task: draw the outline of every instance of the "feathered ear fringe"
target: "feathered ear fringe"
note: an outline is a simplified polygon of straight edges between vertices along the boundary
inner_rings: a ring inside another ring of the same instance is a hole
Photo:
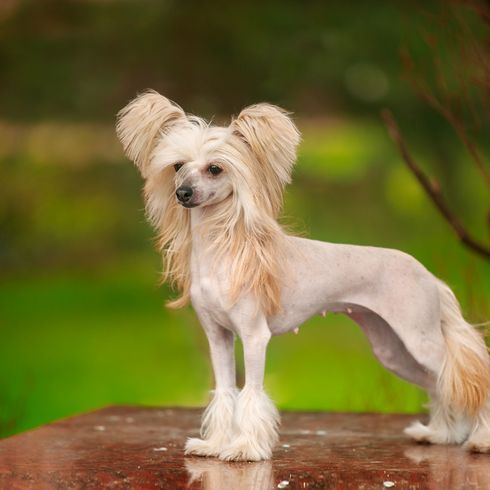
[[[282,309],[281,292],[281,285],[284,278],[286,260],[284,252],[284,235],[278,224],[273,220],[267,219],[252,228],[245,226],[243,220],[236,228],[229,249],[231,285],[229,293],[232,304],[238,300],[241,295],[251,292],[254,296],[261,310],[267,315],[274,315]]]
[[[282,202],[282,193],[285,185],[290,182],[292,169],[296,159],[296,150],[300,140],[300,133],[286,111],[276,106],[265,103],[261,103],[244,108],[237,118],[232,121],[230,128],[234,135],[238,136],[249,148],[255,158],[259,163],[259,171],[264,182],[267,182],[268,192],[273,196],[280,196],[277,202],[272,202],[274,215],[279,212]]]
[[[276,220],[282,207],[284,186],[291,181],[291,172],[296,159],[296,150],[300,140],[300,133],[286,111],[273,105],[263,103],[246,107],[230,125],[230,129],[247,147],[251,155],[246,161],[253,178],[247,181],[252,191],[253,198],[244,199],[247,204],[243,206],[240,218],[235,224],[224,249],[228,250],[228,257],[232,279],[230,291],[230,298],[233,303],[242,294],[252,291],[261,308],[268,316],[279,312],[281,308],[281,285],[285,279],[287,259],[286,237]],[[235,191],[238,196],[244,191],[239,186]]]
[[[139,95],[120,111],[117,116],[116,133],[122,144],[126,155],[136,164],[146,181],[144,190],[147,216],[149,220],[158,231],[158,248],[164,256],[164,271],[162,275],[162,282],[168,281],[175,288],[182,291],[182,296],[176,300],[169,302],[169,306],[176,308],[183,306],[189,301],[190,280],[189,265],[191,247],[189,213],[177,204],[173,198],[173,182],[171,168],[149,178],[148,166],[158,142],[159,136],[177,125],[187,123],[188,119],[182,108],[157,92],[150,90]]]
[[[157,248],[162,254],[164,262],[164,268],[161,279],[161,284],[168,282],[173,289],[180,291],[181,296],[166,303],[169,308],[179,308],[185,306],[189,301],[191,280],[190,276],[191,236],[189,211],[177,203],[174,197],[173,169],[167,168],[146,181],[144,190],[147,218],[157,231]]]
[[[185,112],[177,105],[155,91],[149,90],[134,99],[118,113],[117,118],[116,132],[118,137],[123,145],[126,154],[137,166],[146,178],[146,169],[152,153],[156,145],[159,134],[180,121],[186,121]]]

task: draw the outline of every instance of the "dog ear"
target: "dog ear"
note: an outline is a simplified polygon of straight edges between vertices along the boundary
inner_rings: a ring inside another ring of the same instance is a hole
[[[125,153],[139,168],[144,177],[146,167],[157,142],[160,132],[166,130],[180,121],[186,118],[184,111],[177,105],[155,91],[150,90],[135,98],[118,113],[117,118],[116,133],[124,148]]]
[[[261,103],[244,108],[237,118],[233,120],[230,126],[234,134],[238,136],[246,143],[262,165],[269,165],[279,179],[282,185],[289,183],[291,171],[296,159],[296,149],[300,141],[300,133],[286,111],[276,106],[266,103]]]

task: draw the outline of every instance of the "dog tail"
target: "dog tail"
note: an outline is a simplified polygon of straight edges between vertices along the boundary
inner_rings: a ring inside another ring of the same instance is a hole
[[[442,402],[447,406],[451,406],[468,414],[473,415],[477,413],[490,395],[490,357],[483,336],[471,325],[465,321],[462,315],[459,303],[450,288],[443,281],[438,281],[441,310],[441,327],[446,345],[445,356],[442,367],[437,380],[438,392]]]

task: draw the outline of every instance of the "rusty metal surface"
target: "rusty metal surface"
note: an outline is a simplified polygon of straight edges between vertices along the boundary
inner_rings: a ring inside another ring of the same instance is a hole
[[[131,407],[112,407],[64,420],[0,441],[0,489],[72,489],[105,488],[168,489],[257,490],[277,488],[280,483],[288,489],[383,489],[385,482],[394,482],[393,489],[490,489],[490,455],[468,454],[458,447],[424,446],[413,444],[402,433],[402,429],[416,417],[404,415],[310,413],[284,413],[280,441],[272,461],[253,463],[227,463],[208,458],[184,457],[182,448],[186,437],[197,434],[200,414],[199,410]]]

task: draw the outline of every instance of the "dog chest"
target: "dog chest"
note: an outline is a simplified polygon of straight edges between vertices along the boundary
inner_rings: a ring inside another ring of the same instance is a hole
[[[201,276],[198,280],[193,280],[191,286],[190,293],[192,304],[197,311],[205,312],[208,317],[211,316],[220,324],[227,323],[226,306],[224,303],[224,295],[222,289],[222,284],[220,284],[217,278],[211,277],[205,277]]]

